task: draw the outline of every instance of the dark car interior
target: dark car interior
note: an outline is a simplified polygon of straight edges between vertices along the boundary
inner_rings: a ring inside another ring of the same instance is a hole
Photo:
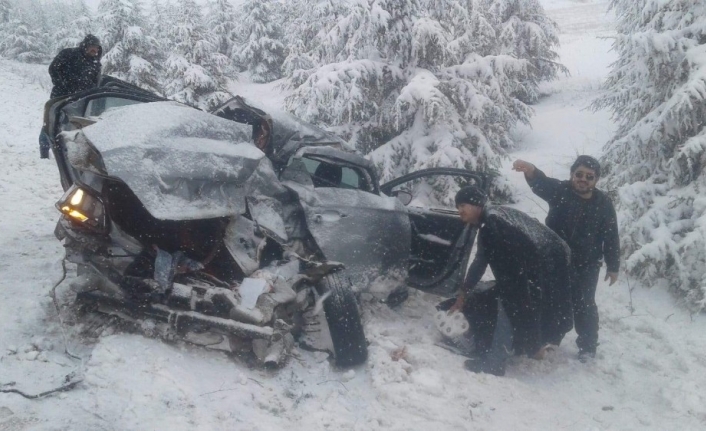
[[[449,293],[459,284],[465,271],[465,265],[475,238],[476,229],[470,228],[462,223],[455,208],[425,205],[425,206],[408,206],[410,220],[412,231],[409,273],[409,284],[417,288],[442,294]],[[485,188],[485,179],[478,175],[465,170],[448,168],[444,170],[430,170],[426,173],[422,171],[399,179],[381,186],[382,192],[394,196],[401,190],[409,194],[422,182],[431,181],[438,176],[449,176],[461,187],[472,183]]]
[[[323,158],[303,157],[302,159],[307,171],[310,175],[315,188],[327,187],[334,188],[342,188],[360,190],[372,192],[372,188],[368,180],[359,167],[337,163]]]

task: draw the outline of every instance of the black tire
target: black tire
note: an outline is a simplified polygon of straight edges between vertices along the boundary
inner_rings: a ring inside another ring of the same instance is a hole
[[[334,348],[335,364],[341,367],[348,367],[358,365],[365,362],[367,358],[367,344],[355,296],[350,284],[344,281],[339,272],[328,275],[317,284],[318,292],[323,296],[328,295],[322,304]]]

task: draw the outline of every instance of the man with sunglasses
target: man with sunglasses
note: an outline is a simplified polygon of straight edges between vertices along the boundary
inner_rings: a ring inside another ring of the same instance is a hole
[[[612,286],[618,279],[620,246],[615,208],[607,195],[595,187],[600,175],[600,164],[595,158],[585,155],[580,155],[570,168],[571,177],[569,181],[561,181],[547,176],[532,164],[522,160],[516,160],[513,164],[513,170],[524,173],[525,178],[533,192],[550,204],[545,224],[556,232],[571,248],[571,278],[574,313],[574,326],[578,335],[579,360],[583,362],[595,357],[598,340],[598,324],[599,320],[595,297],[596,288],[603,259],[605,259],[607,270],[605,278]]]

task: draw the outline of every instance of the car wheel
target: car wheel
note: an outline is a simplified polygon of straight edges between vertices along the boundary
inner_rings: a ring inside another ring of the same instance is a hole
[[[335,362],[337,366],[346,367],[358,365],[366,361],[367,357],[367,344],[355,296],[350,284],[344,281],[339,272],[328,275],[319,282],[317,286],[320,295],[324,297],[323,308],[334,349]]]

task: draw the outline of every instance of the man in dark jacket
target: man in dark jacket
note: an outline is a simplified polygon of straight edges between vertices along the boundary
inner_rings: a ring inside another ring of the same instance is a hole
[[[97,86],[99,82],[101,70],[101,64],[102,48],[98,37],[88,34],[77,48],[66,48],[60,51],[49,66],[49,72],[54,86],[51,93],[51,98],[69,95],[89,89]]]
[[[50,99],[69,95],[96,87],[100,81],[102,48],[98,38],[90,34],[84,38],[78,47],[62,49],[49,66],[49,72],[53,84]],[[48,159],[51,140],[43,128],[39,136],[40,158]]]
[[[455,198],[461,221],[478,227],[477,248],[475,257],[469,268],[460,293],[450,311],[462,310],[469,319],[475,338],[477,359],[466,361],[466,368],[476,372],[482,371],[498,375],[504,374],[504,362],[489,356],[497,320],[499,299],[510,322],[513,334],[512,349],[516,355],[524,354],[537,359],[542,359],[548,344],[558,345],[564,336],[572,327],[572,311],[569,285],[569,272],[570,252],[568,247],[558,235],[535,219],[520,211],[508,207],[487,205],[485,193],[476,187],[465,187],[458,192]],[[496,278],[495,286],[487,291],[477,286],[488,265]]]
[[[571,280],[575,327],[578,335],[579,359],[583,362],[595,356],[598,340],[598,324],[599,320],[595,297],[600,268],[604,258],[607,266],[605,280],[610,280],[610,286],[618,279],[620,246],[615,209],[610,199],[602,192],[595,187],[600,175],[600,164],[595,158],[581,154],[570,168],[571,180],[563,181],[548,177],[540,170],[530,163],[520,160],[514,162],[513,169],[523,173],[533,192],[549,203],[549,210],[545,224],[563,238],[571,249]]]

